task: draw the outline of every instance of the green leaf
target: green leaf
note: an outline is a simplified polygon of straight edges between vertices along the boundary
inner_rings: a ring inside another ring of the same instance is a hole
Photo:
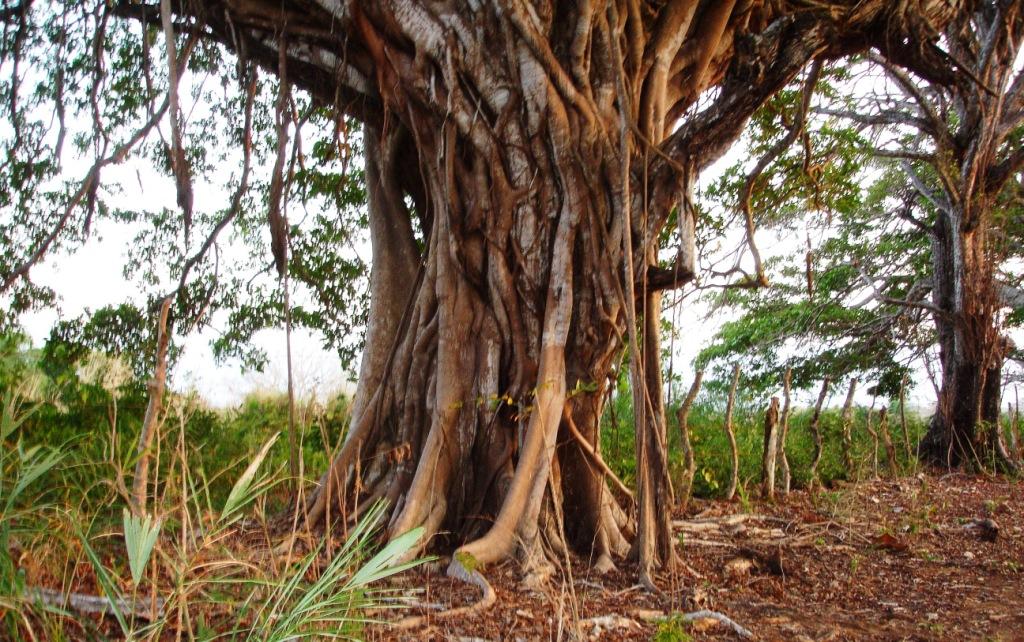
[[[424,531],[423,527],[418,527],[393,539],[389,543],[354,574],[347,584],[350,588],[360,587],[390,576],[408,568],[420,562],[403,564],[399,562],[418,542]]]
[[[223,507],[220,518],[222,522],[234,519],[238,510],[257,496],[264,485],[259,482],[254,483],[255,476],[260,466],[280,434],[278,431],[269,439],[233,486]]]
[[[123,511],[123,524],[125,541],[133,583],[137,588],[141,580],[152,551],[157,540],[161,527],[161,520],[155,520],[149,515],[142,517],[132,515],[126,507]]]

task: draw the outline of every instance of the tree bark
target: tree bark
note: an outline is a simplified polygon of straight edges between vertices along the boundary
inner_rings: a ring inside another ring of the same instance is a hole
[[[1020,430],[1020,421],[1019,400],[1015,399],[1015,404],[1011,410],[1008,402],[1009,429],[1014,446],[1015,456],[1019,462],[1024,462],[1024,444],[1022,441]],[[1015,386],[1015,396],[1017,395]]]
[[[986,233],[982,226],[968,227],[963,213],[953,207],[937,216],[933,236],[933,300],[938,311],[934,316],[938,336],[942,383],[936,411],[921,445],[921,456],[932,464],[953,468],[968,462],[981,463],[982,455],[997,442],[986,443],[985,435],[993,433],[980,428],[987,421],[991,425],[992,414],[998,415],[1001,361],[999,332],[995,324],[997,300],[994,294],[991,264],[987,255]]]
[[[872,471],[872,479],[879,479],[878,470],[878,462],[879,436],[877,430],[873,427],[874,409],[874,399],[870,408],[869,408],[866,416],[865,427],[872,441],[872,457],[871,461]]]
[[[412,292],[416,285],[421,259],[412,228],[412,217],[401,195],[411,188],[403,187],[403,175],[408,180],[410,167],[409,154],[416,154],[409,146],[409,133],[397,124],[384,134],[375,127],[368,125],[363,128],[365,178],[367,190],[368,218],[372,256],[370,280],[370,307],[357,385],[350,414],[346,443],[357,433],[356,428],[373,422],[375,417],[371,402],[379,407],[384,396],[378,393],[388,373],[400,328],[407,314]],[[323,474],[307,515],[313,523],[327,515],[331,504],[345,499],[337,494],[337,489],[343,486],[354,471],[350,458],[343,461],[339,459]]]
[[[790,414],[791,412],[791,382],[792,370],[788,367],[783,378],[783,389],[784,399],[780,422],[780,431],[778,441],[778,458],[780,465],[782,474],[780,491],[784,495],[788,495],[791,489],[791,473],[786,450],[786,442],[788,435]]]
[[[132,507],[135,514],[144,514],[147,508],[149,476],[152,443],[163,411],[167,372],[167,362],[170,336],[168,332],[168,319],[173,297],[166,297],[161,303],[159,310],[156,329],[157,334],[154,371],[153,378],[148,384],[149,394],[146,411],[144,415],[137,448],[137,459],[132,488]]]
[[[985,386],[982,394],[981,425],[989,436],[988,449],[994,454],[997,467],[1009,472],[1019,472],[1020,468],[1014,445],[1007,443],[1000,416],[1002,385],[1002,371],[1003,353],[1005,349],[1004,341],[1001,337],[997,337],[997,345],[995,354],[990,359],[990,366],[985,373]]]
[[[762,497],[774,500],[775,492],[775,473],[778,444],[778,435],[780,414],[778,397],[772,397],[770,404],[765,414],[764,431],[764,446],[762,464]]]
[[[905,393],[907,378],[905,374],[901,380],[899,396],[900,412],[900,420],[901,430],[906,456],[908,461],[913,460],[914,454],[911,446],[911,442],[906,414],[906,402]]]
[[[887,461],[890,477],[895,478],[899,477],[899,472],[897,462],[896,450],[889,430],[888,421],[888,407],[883,407],[879,413],[879,425],[878,430],[881,434],[886,452]]]
[[[730,481],[725,497],[728,502],[734,498],[738,486],[739,466],[739,454],[733,424],[733,414],[736,394],[740,373],[740,367],[736,363],[733,370],[733,374],[728,397],[724,421],[724,428],[729,441],[731,458]]]
[[[677,421],[680,431],[681,448],[684,460],[684,467],[682,479],[682,486],[679,492],[679,505],[680,511],[685,511],[692,494],[692,488],[696,470],[696,466],[693,448],[691,441],[688,420],[691,409],[700,389],[703,376],[703,370],[698,370],[695,375],[694,380],[685,398],[677,411]]]
[[[830,379],[827,375],[823,380],[821,389],[818,396],[809,425],[809,429],[813,437],[814,443],[814,452],[809,472],[810,482],[810,486],[820,485],[817,469],[823,454],[823,440],[821,432],[820,423],[821,411],[829,390]]]

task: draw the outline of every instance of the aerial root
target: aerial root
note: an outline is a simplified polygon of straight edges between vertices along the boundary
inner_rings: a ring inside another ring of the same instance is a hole
[[[466,606],[453,608],[433,614],[418,616],[410,616],[402,619],[392,625],[395,629],[406,630],[419,628],[439,619],[447,619],[457,616],[471,616],[487,610],[496,602],[496,594],[493,588],[483,575],[478,570],[469,570],[459,561],[457,557],[453,557],[447,571],[448,576],[478,587],[481,591],[481,598],[476,602]]]

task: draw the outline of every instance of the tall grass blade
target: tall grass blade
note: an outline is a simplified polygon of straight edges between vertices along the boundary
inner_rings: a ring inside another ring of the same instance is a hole
[[[0,413],[0,439],[6,439],[26,421],[38,410],[42,407],[42,403],[36,403],[24,410],[20,408],[13,390],[8,388],[4,398],[2,413]]]
[[[54,451],[45,453],[37,446],[23,452],[19,443],[17,452],[20,460],[17,478],[6,499],[5,506],[5,512],[9,511],[17,499],[26,488],[56,465],[64,457],[61,453]]]
[[[111,611],[126,637],[130,634],[130,628],[124,614],[120,608],[121,598],[113,582],[94,549],[92,548],[83,532],[76,527],[76,534],[80,541],[101,586],[109,601]]]
[[[254,482],[256,473],[280,434],[276,432],[265,444],[233,486],[223,507],[220,518],[222,522],[235,520],[237,511],[255,497],[261,486],[261,482]]]

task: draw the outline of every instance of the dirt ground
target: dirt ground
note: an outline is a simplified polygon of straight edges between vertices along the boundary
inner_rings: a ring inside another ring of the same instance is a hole
[[[479,596],[479,590],[438,573],[421,571],[403,579],[410,585],[426,586],[415,612],[428,618],[427,626],[403,633],[379,628],[372,633],[376,640],[647,640],[662,632],[664,640],[732,640],[741,636],[717,622],[702,619],[684,626],[666,619],[701,608],[719,612],[749,630],[757,640],[1024,640],[1024,483],[993,477],[920,475],[907,478],[864,482],[811,493],[802,490],[771,502],[696,502],[675,522],[687,568],[657,577],[661,594],[650,593],[635,585],[635,569],[624,568],[605,576],[593,576],[585,559],[571,560],[571,584],[558,577],[540,590],[523,589],[519,572],[512,564],[485,570],[498,596],[495,605],[480,614],[434,619],[441,609],[472,604]],[[668,636],[669,630],[683,631],[692,638]]]

